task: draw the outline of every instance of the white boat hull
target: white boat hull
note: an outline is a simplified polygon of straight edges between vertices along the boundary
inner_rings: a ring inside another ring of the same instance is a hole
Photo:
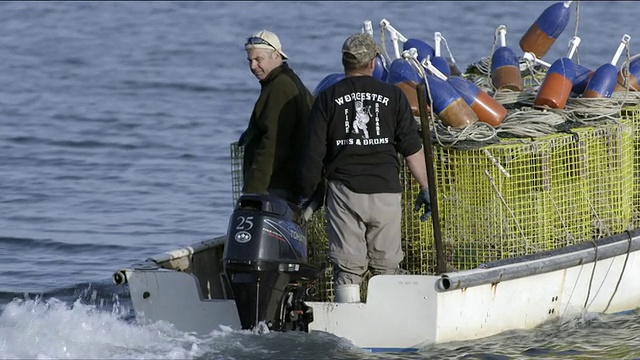
[[[440,276],[412,275],[388,275],[372,277],[369,283],[366,303],[345,304],[322,302],[306,302],[313,309],[314,319],[309,325],[309,331],[324,331],[350,340],[357,346],[374,351],[407,351],[416,350],[429,344],[476,339],[515,329],[531,329],[553,319],[578,316],[584,312],[599,313],[616,313],[637,309],[640,305],[640,288],[637,284],[640,276],[640,233],[628,233],[595,242],[558,251],[492,263],[478,269],[444,274]],[[137,322],[146,323],[165,320],[182,330],[205,334],[224,326],[240,329],[240,322],[234,301],[212,298],[201,290],[211,288],[211,283],[206,286],[192,273],[163,268],[157,264],[165,266],[190,259],[196,254],[204,254],[209,251],[220,251],[221,239],[167,254],[140,266],[118,271],[118,283],[128,283]]]

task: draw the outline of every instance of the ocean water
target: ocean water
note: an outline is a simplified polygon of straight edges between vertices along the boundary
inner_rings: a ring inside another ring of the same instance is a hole
[[[442,32],[460,69],[490,54],[497,25],[507,25],[507,45],[518,51],[517,41],[550,2],[177,2],[0,2],[0,358],[45,359],[57,358],[220,359],[405,359],[640,358],[640,322],[637,311],[622,315],[587,315],[551,323],[530,331],[513,331],[477,341],[430,346],[412,354],[369,354],[330,334],[260,334],[224,329],[205,335],[186,334],[165,323],[142,326],[135,323],[127,290],[111,283],[112,272],[151,256],[225,233],[232,206],[229,146],[243,132],[260,87],[248,68],[243,42],[250,33],[266,28],[279,34],[291,65],[311,90],[329,73],[341,71],[339,47],[348,35],[361,30],[363,20],[372,20],[376,37],[380,37],[378,23],[384,17],[405,36],[431,41],[434,30]],[[623,34],[631,35],[630,56],[639,53],[638,2],[581,2],[573,2],[570,23],[545,58],[549,62],[566,54],[568,41],[576,33],[583,39],[578,52],[581,64],[593,69],[610,61]],[[412,316],[399,309],[397,317]]]

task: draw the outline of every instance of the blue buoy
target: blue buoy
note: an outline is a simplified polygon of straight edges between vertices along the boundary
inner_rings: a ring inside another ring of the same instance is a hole
[[[327,88],[335,84],[345,78],[345,74],[343,73],[333,73],[326,76],[319,83],[316,87],[313,93],[313,96],[316,96],[321,92]]]
[[[564,57],[555,61],[548,70],[542,84],[538,90],[534,104],[540,106],[547,106],[554,109],[563,109],[571,93],[576,72],[574,63],[568,58]]]
[[[445,58],[438,56],[436,56],[431,59],[431,63],[442,73],[447,77],[451,76],[451,70],[448,62]]]
[[[406,59],[402,58],[398,58],[391,63],[388,70],[388,75],[386,80],[388,83],[395,84],[407,81],[411,81],[417,84],[423,81],[420,75]]]
[[[572,93],[577,94],[582,94],[586,88],[587,85],[593,74],[592,70],[579,64],[575,64],[575,75],[572,89]]]
[[[622,39],[620,44],[611,62],[600,66],[592,75],[583,93],[583,97],[588,98],[610,98],[616,86],[618,79],[618,71],[616,64],[624,48],[628,43],[630,39],[629,35],[625,34]]]
[[[400,88],[407,98],[410,104],[414,116],[420,116],[421,111],[429,112],[431,108],[426,104],[420,111],[416,88],[417,84],[422,83],[423,81],[422,77],[406,59],[402,58],[398,58],[389,65],[388,74],[386,81]]]
[[[429,45],[425,42],[421,40],[413,38],[409,38],[403,45],[403,50],[407,50],[411,48],[415,48],[418,54],[417,55],[418,61],[422,62],[426,57],[433,58],[435,55],[435,50]]]
[[[479,121],[487,123],[495,127],[499,125],[503,121],[507,114],[506,108],[470,81],[461,77],[454,76],[448,78],[447,81],[471,108],[478,117]]]
[[[497,90],[508,89],[515,91],[522,91],[523,87],[523,81],[520,71],[518,59],[512,49],[506,46],[506,27],[503,24],[496,29],[500,39],[500,45],[494,52],[491,59],[491,72],[492,84]]]
[[[478,117],[468,104],[464,100],[458,92],[446,81],[429,74],[426,74],[428,86],[426,90],[429,103],[433,102],[433,109],[445,125],[457,128],[464,128],[476,122]]]
[[[628,73],[628,78],[625,74],[624,68],[618,72],[618,83],[614,91],[626,91],[627,87],[627,80],[628,82],[628,87],[632,90],[640,91],[640,86],[639,82],[640,76],[640,55],[635,55],[632,59],[629,64]]]
[[[375,65],[373,75],[373,77],[377,79],[382,81],[386,81],[388,75],[388,71],[386,66],[386,62],[382,56],[383,55],[378,55],[375,59]]]
[[[610,98],[617,83],[617,68],[611,64],[603,64],[597,69],[596,69],[588,83],[583,93],[583,97],[588,98]]]
[[[570,19],[570,13],[569,9],[571,1],[566,1],[563,3],[556,3],[546,8],[531,26],[521,39],[519,43],[521,48],[525,52],[532,52],[539,58],[543,57],[566,27]]]

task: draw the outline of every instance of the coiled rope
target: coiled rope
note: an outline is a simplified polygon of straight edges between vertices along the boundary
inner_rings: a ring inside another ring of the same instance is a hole
[[[567,115],[567,120],[577,125],[589,125],[589,126],[615,123],[619,123],[621,106],[618,100],[610,98],[572,98],[567,100],[563,113]]]
[[[509,113],[497,128],[497,133],[505,137],[511,136],[518,137],[540,137],[558,132],[558,126],[566,122],[566,118],[561,111],[552,110],[542,111],[532,108],[524,107],[519,110]]]
[[[476,122],[463,128],[455,128],[446,125],[439,121],[435,122],[434,133],[435,140],[443,147],[453,147],[457,145],[466,145],[466,147],[472,147],[474,143],[480,143],[480,145],[485,145],[489,143],[493,140],[497,141],[497,132],[495,128],[488,124],[483,122]]]

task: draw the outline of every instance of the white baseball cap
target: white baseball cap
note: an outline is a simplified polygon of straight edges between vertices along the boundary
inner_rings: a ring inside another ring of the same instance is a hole
[[[254,48],[258,48],[271,49],[277,51],[281,55],[283,59],[288,59],[288,57],[282,50],[282,46],[280,41],[278,37],[272,32],[265,30],[256,33],[247,39],[245,46],[245,50],[249,50]]]

